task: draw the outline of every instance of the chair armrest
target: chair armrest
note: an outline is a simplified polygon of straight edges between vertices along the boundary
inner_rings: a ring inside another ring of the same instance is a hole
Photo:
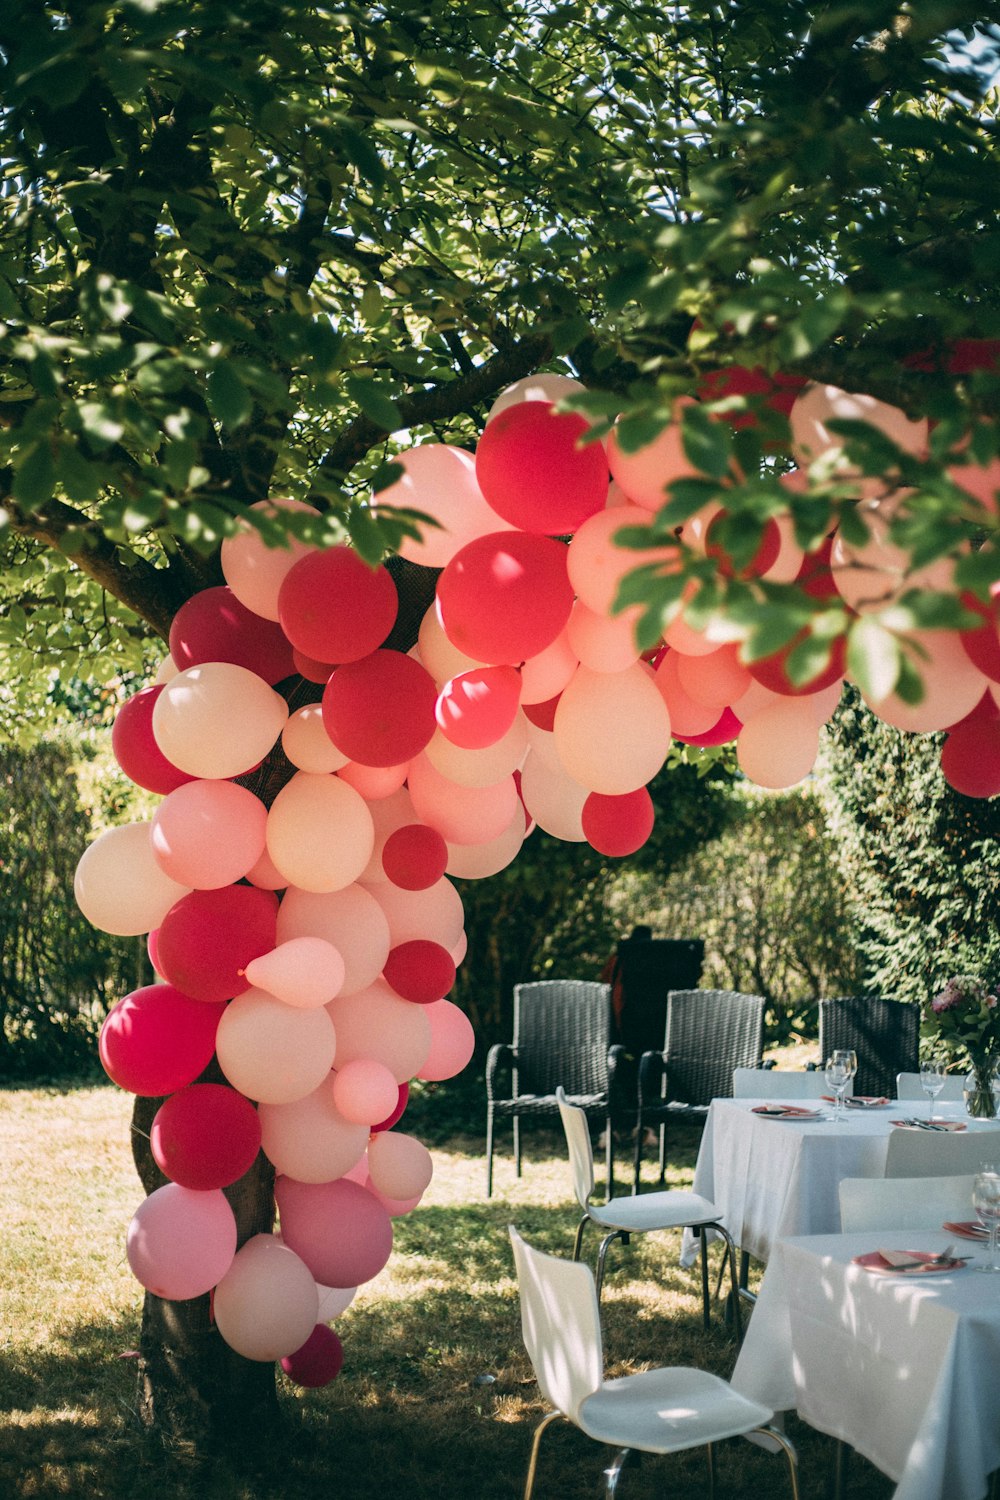
[[[498,1072],[505,1058],[509,1059],[512,1065],[516,1063],[517,1053],[513,1044],[505,1043],[495,1043],[489,1050],[487,1057],[485,1076],[488,1099],[494,1098],[494,1086]]]
[[[667,1070],[668,1058],[666,1053],[649,1051],[642,1054],[639,1065],[638,1082],[638,1100],[640,1111],[644,1101],[660,1101],[662,1097],[662,1080]]]

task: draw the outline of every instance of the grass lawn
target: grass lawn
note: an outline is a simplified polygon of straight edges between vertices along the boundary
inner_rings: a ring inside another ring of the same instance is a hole
[[[518,1182],[502,1138],[493,1200],[486,1202],[482,1138],[457,1136],[434,1148],[435,1178],[419,1208],[396,1222],[396,1249],[387,1268],[336,1322],[347,1352],[342,1376],[322,1391],[302,1391],[279,1376],[286,1431],[274,1454],[251,1474],[170,1448],[137,1427],[132,1411],[141,1295],[123,1255],[126,1226],[142,1195],[129,1152],[130,1096],[108,1087],[0,1091],[0,1245],[0,1495],[6,1500],[56,1496],[252,1500],[347,1496],[355,1500],[513,1500],[522,1493],[532,1432],[544,1411],[523,1349],[507,1225],[512,1222],[539,1247],[569,1255],[577,1219],[561,1134],[526,1126],[526,1169]],[[659,1363],[693,1363],[729,1374],[736,1344],[719,1316],[707,1336],[701,1326],[699,1275],[678,1266],[676,1235],[646,1236],[611,1250],[604,1299],[606,1357],[610,1374]],[[541,1500],[598,1496],[606,1451],[559,1423],[544,1438],[535,1495]],[[719,1465],[719,1495],[749,1500],[789,1494],[784,1463],[739,1440],[722,1448]],[[702,1454],[645,1462],[624,1475],[618,1492],[627,1500],[702,1490],[706,1479]],[[826,1493],[831,1444],[792,1420],[802,1462],[803,1500]],[[885,1500],[893,1486],[858,1458],[850,1469],[849,1500]],[[697,1136],[678,1134],[670,1185],[690,1185]]]

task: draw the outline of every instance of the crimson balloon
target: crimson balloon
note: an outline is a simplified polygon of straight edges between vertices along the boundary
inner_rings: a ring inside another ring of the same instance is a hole
[[[398,651],[382,649],[337,668],[325,688],[322,701],[323,720],[330,738],[342,753],[366,766],[389,767],[406,763],[422,751],[436,731],[435,708],[437,689],[432,676],[414,659]]]
[[[182,604],[171,623],[169,638],[170,653],[180,671],[209,662],[227,662],[251,670],[271,685],[294,673],[290,642],[277,623],[264,619],[247,608],[226,585],[202,589]]]
[[[306,1388],[320,1388],[330,1383],[341,1371],[344,1360],[343,1345],[338,1335],[324,1323],[318,1323],[303,1346],[291,1354],[282,1358],[280,1364],[285,1374],[295,1383]]]
[[[654,826],[654,810],[652,800],[647,789],[643,787],[629,793],[618,795],[610,795],[593,792],[586,798],[582,813],[582,826],[585,837],[594,849],[608,857],[621,857],[635,852],[645,844]]]
[[[414,939],[398,945],[390,950],[383,972],[383,977],[396,993],[405,999],[418,1004],[430,1004],[446,995],[455,981],[456,967],[450,953],[441,944],[425,939]]]
[[[159,795],[165,795],[195,778],[170,762],[160,749],[153,734],[152,725],[153,708],[165,685],[157,684],[143,689],[129,698],[117,713],[112,729],[112,750],[119,765],[126,776],[136,784]]]
[[[150,1141],[153,1157],[166,1176],[179,1185],[201,1191],[224,1188],[235,1182],[249,1170],[256,1158],[261,1145],[261,1125],[256,1109],[244,1095],[221,1083],[191,1084],[168,1097],[155,1115],[150,1130]]]
[[[518,532],[501,532],[478,538],[459,551],[444,569],[437,583],[437,602],[443,629],[452,644],[474,660],[485,663],[518,665],[541,652],[555,640],[568,622],[574,596],[567,572],[567,548],[553,538]]]
[[[197,1000],[213,1002],[229,1000],[251,987],[243,972],[249,963],[275,948],[278,900],[273,891],[235,884],[208,890],[195,890],[178,900],[169,910],[158,929],[156,971],[185,994]]]
[[[340,664],[366,657],[384,642],[395,622],[399,602],[392,579],[386,568],[369,566],[348,546],[338,546],[301,557],[286,575],[278,596],[279,620],[291,646],[315,662]]]
[[[186,996],[168,982],[144,987],[127,995],[112,1008],[102,1026],[99,1041],[99,1056],[107,1074],[117,1086],[142,1097],[153,1097],[169,1095],[193,1082],[209,1063],[214,1053],[216,1032],[226,1005],[205,1003]]]
[[[375,1133],[390,1129],[402,1116],[407,1106],[409,1098],[409,1083],[405,1082],[398,1085],[398,1097],[396,1106],[386,1118],[371,1127],[371,1132]]]
[[[433,886],[445,873],[448,861],[448,849],[446,841],[438,831],[424,824],[412,823],[396,829],[386,840],[382,850],[382,867],[388,879],[395,885],[408,890],[422,890]]]
[[[609,478],[608,464],[601,442],[581,443],[589,425],[579,413],[557,414],[551,402],[527,401],[504,409],[487,424],[475,451],[476,477],[489,506],[501,517],[526,532],[560,536],[572,533],[585,519],[605,507]]]

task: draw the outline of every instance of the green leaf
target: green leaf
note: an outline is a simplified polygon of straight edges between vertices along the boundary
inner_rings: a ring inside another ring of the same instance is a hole
[[[377,152],[370,139],[346,124],[340,124],[339,133],[347,159],[361,172],[361,174],[376,187],[384,186],[386,179],[386,170]]]
[[[367,377],[353,376],[344,380],[349,396],[357,403],[364,415],[389,434],[402,428],[402,418],[395,402],[388,394],[386,390]]]
[[[868,698],[878,701],[886,697],[894,688],[899,674],[900,654],[898,639],[872,616],[861,616],[853,623],[848,636],[847,661],[848,669]]]
[[[684,409],[681,434],[683,450],[689,462],[702,473],[720,481],[728,472],[732,450],[732,439],[728,425],[712,418],[698,406],[691,406]]]
[[[207,398],[210,409],[222,426],[229,430],[235,430],[249,422],[253,409],[252,399],[246,387],[233,370],[231,364],[224,362],[217,365],[207,379]]]
[[[12,489],[14,499],[30,509],[46,504],[51,499],[56,480],[56,472],[50,440],[46,438],[32,446],[17,466]]]

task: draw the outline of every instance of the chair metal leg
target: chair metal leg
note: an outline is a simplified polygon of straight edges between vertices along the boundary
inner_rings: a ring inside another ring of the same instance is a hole
[[[581,1253],[583,1235],[585,1227],[589,1221],[589,1215],[585,1214],[579,1223],[576,1234],[573,1254],[572,1258],[574,1262],[579,1261]]]
[[[606,1119],[605,1141],[606,1197],[605,1201],[609,1203],[614,1194],[614,1161],[612,1120],[609,1112]]]
[[[732,1306],[732,1315],[738,1345],[742,1345],[743,1335],[743,1327],[737,1266],[737,1254],[735,1244],[730,1233],[720,1224],[717,1229],[724,1241],[725,1247],[722,1265],[728,1264],[730,1272],[730,1298]]]
[[[616,1240],[621,1240],[624,1244],[628,1244],[628,1235],[622,1231],[614,1231],[605,1236],[601,1244],[598,1256],[597,1269],[595,1280],[597,1299],[600,1303],[601,1292],[603,1283],[606,1257],[610,1244]]]
[[[643,1141],[643,1135],[644,1127],[640,1111],[635,1133],[633,1168],[633,1192],[638,1194],[640,1190],[641,1162]]]
[[[832,1487],[833,1500],[843,1500],[846,1485],[850,1454],[850,1446],[842,1440],[835,1440]]]
[[[609,1467],[605,1470],[606,1482],[605,1492],[606,1500],[612,1500],[616,1494],[618,1482],[623,1468],[629,1465],[632,1455],[630,1450],[626,1448],[619,1452]]]
[[[705,1227],[699,1227],[699,1231],[703,1311],[703,1326],[707,1330],[710,1324],[709,1280],[707,1233]]]
[[[715,1462],[714,1459],[714,1444],[710,1442],[706,1444],[706,1460],[708,1483],[708,1492],[709,1500],[715,1500],[716,1488]]]
[[[662,1186],[665,1182],[666,1160],[666,1125],[664,1121],[659,1128],[659,1181]]]
[[[518,1179],[522,1176],[520,1120],[519,1116],[515,1114],[513,1118],[513,1134],[515,1165],[515,1174]]]
[[[524,1500],[531,1500],[537,1465],[538,1453],[542,1434],[551,1423],[561,1417],[562,1413],[558,1411],[552,1411],[546,1415],[536,1429],[534,1434],[524,1494]]]
[[[748,1252],[741,1250],[739,1266],[739,1295],[742,1300],[752,1305],[756,1302],[756,1295],[748,1290],[748,1281],[750,1257]]]
[[[489,1200],[492,1195],[494,1135],[494,1115],[492,1103],[488,1104],[487,1119],[486,1146],[486,1196]]]
[[[778,1425],[767,1424],[753,1430],[770,1438],[779,1446],[784,1453],[788,1462],[792,1500],[799,1500],[798,1471],[798,1459],[796,1450],[791,1441]]]

